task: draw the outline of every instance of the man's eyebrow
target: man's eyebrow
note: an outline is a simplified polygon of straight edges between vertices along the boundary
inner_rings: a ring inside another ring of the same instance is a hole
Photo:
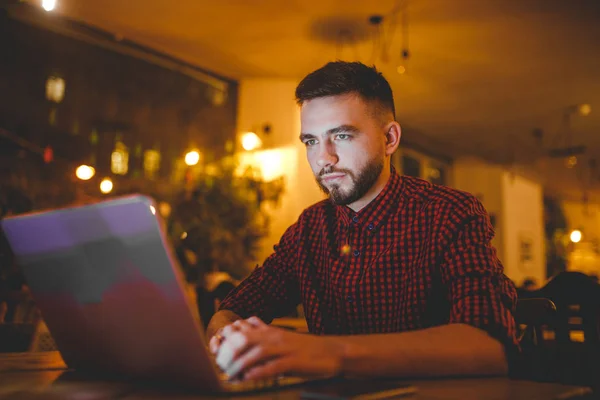
[[[304,142],[305,141],[310,139],[314,139],[315,137],[314,135],[305,133],[301,133],[299,137],[300,141]]]
[[[344,125],[341,125],[337,127],[330,129],[326,132],[326,135],[331,135],[341,133],[357,133],[361,131],[356,127],[352,125],[346,125],[348,124]],[[301,133],[299,137],[301,141],[303,141],[316,138],[316,136],[312,134],[306,133]]]
[[[356,127],[352,125],[341,125],[339,126],[331,129],[327,131],[328,135],[347,132],[345,133],[358,133],[360,130]]]

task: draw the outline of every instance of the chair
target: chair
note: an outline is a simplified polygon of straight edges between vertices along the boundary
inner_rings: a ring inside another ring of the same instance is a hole
[[[600,285],[590,277],[582,273],[569,271],[558,274],[537,292],[542,296],[552,300],[556,306],[556,312],[549,337],[553,343],[552,350],[553,354],[554,380],[564,383],[591,385],[600,379]]]
[[[553,323],[553,319],[556,314],[556,306],[550,299],[544,298],[529,298],[525,299],[519,299],[516,306],[515,319],[519,328],[519,340],[521,343],[530,341],[532,345],[539,345],[543,338],[543,328]]]
[[[554,319],[556,315],[556,306],[552,301],[546,298],[537,297],[537,298],[518,299],[514,316],[518,330],[518,338],[521,349],[521,355],[516,359],[511,367],[512,374],[516,377],[542,381],[547,381],[552,380],[552,372],[549,368],[549,359],[552,355],[548,350],[548,345],[546,341],[546,333],[554,323]]]
[[[600,343],[600,332],[598,323],[600,319],[600,285],[587,275],[577,272],[564,272],[559,274],[538,291],[557,305],[557,312],[556,341],[562,343],[591,343],[596,344]]]

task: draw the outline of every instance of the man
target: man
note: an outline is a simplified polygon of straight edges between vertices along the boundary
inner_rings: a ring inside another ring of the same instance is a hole
[[[514,318],[512,312],[516,296],[514,286],[503,274],[503,268],[490,242],[494,232],[483,206],[469,194],[409,177],[400,177],[391,166],[391,157],[400,143],[401,129],[396,121],[392,91],[387,81],[377,70],[358,63],[333,62],[306,76],[296,89],[296,98],[301,107],[301,140],[306,146],[308,160],[319,185],[330,198],[307,208],[282,237],[273,254],[226,298],[209,324],[210,349],[216,354],[217,364],[230,376],[241,379],[266,378],[286,373],[316,375],[388,376],[393,377],[486,374],[506,374],[507,368],[506,355],[517,347]],[[311,335],[295,333],[267,325],[273,318],[286,315],[300,302],[303,306]]]

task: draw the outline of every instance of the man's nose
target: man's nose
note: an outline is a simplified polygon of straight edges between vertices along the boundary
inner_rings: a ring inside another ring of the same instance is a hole
[[[335,150],[334,146],[328,143],[326,143],[320,146],[319,153],[317,157],[317,164],[320,168],[324,168],[333,165],[337,163],[339,159]]]

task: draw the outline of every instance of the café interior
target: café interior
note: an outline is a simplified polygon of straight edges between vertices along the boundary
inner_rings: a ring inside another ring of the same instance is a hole
[[[356,61],[377,67],[390,84],[403,137],[390,162],[398,173],[470,193],[484,205],[494,231],[493,246],[518,295],[514,313],[521,353],[508,377],[410,379],[419,398],[594,398],[600,378],[600,3],[596,0],[397,0],[217,1],[195,0],[5,0],[0,2],[0,220],[37,211],[92,204],[139,192],[153,199],[152,212],[160,219],[174,253],[188,300],[204,328],[225,297],[272,253],[274,244],[306,208],[324,199],[306,158],[306,146],[297,139],[301,131],[300,110],[293,94],[303,76],[333,60]],[[0,398],[206,398],[206,393],[177,393],[121,382],[71,381],[61,379],[69,369],[6,238],[0,241]],[[271,323],[283,329],[307,333],[302,306]],[[258,395],[302,398],[304,388]]]

